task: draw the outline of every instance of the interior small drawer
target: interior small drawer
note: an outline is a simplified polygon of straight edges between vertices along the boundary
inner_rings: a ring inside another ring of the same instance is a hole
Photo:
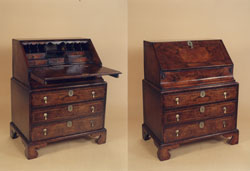
[[[164,94],[163,97],[164,102],[164,106],[166,109],[173,108],[181,107],[199,104],[210,103],[217,102],[221,101],[232,100],[237,98],[237,84],[236,86],[228,87],[217,88],[209,89],[204,89],[193,91],[185,92],[170,94]]]
[[[235,115],[233,116],[228,116],[220,118],[215,119],[211,119],[197,122],[188,124],[183,124],[164,129],[164,142],[167,143],[185,139],[198,137],[200,136],[212,134],[232,130],[236,128],[236,122]]]
[[[72,118],[82,116],[90,116],[99,113],[104,113],[105,106],[104,105],[104,100],[99,100],[95,101],[91,101],[87,102],[70,104],[66,105],[62,105],[53,107],[49,107],[38,109],[34,109],[32,112],[32,123],[44,123],[52,121],[57,121],[59,120]]]
[[[52,106],[54,105],[72,103],[85,101],[94,100],[105,98],[106,94],[106,83],[105,85],[95,86],[86,87],[82,88],[75,88],[59,90],[50,91],[36,92],[31,94],[31,99],[32,107],[48,106]]]
[[[73,134],[85,132],[95,130],[102,129],[104,126],[104,116],[102,115],[98,115],[96,116],[92,116],[84,118],[76,119],[57,123],[40,125],[40,126],[33,127],[31,133],[31,137],[32,141],[44,140],[45,139],[53,138],[70,135]]]
[[[173,124],[178,124],[193,121],[202,120],[211,118],[215,117],[226,116],[231,115],[236,113],[236,108],[237,104],[236,101],[225,101],[227,102],[213,103],[215,104],[200,105],[192,107],[185,107],[187,108],[169,110],[165,111],[163,117],[163,124],[167,126]]]

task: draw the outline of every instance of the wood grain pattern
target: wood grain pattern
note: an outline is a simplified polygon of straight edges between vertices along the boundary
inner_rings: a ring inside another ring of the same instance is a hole
[[[232,100],[237,98],[237,86],[233,86],[231,87],[227,87],[215,89],[202,89],[198,91],[194,91],[179,93],[172,94],[168,94],[164,95],[164,105],[166,109],[175,108],[186,106],[201,104],[206,103],[211,103],[228,100]],[[201,91],[205,91],[205,97],[201,97],[200,95]],[[176,99],[177,98],[179,98],[179,104],[177,104]],[[224,93],[224,92],[226,92],[226,99]]]
[[[179,124],[192,121],[202,120],[211,118],[215,117],[219,117],[231,115],[236,113],[236,101],[230,101],[228,102],[224,102],[213,104],[208,104],[204,105],[204,104],[192,107],[188,107],[183,109],[180,109],[168,110],[164,112],[163,120],[163,124],[167,126],[174,124]],[[204,107],[205,112],[201,112],[201,107]]]
[[[184,124],[171,127],[164,130],[164,142],[166,143],[175,141],[179,141],[183,139],[191,138],[192,137],[196,137],[204,135],[211,134],[219,132],[223,132],[235,129],[235,116],[229,116],[225,117],[217,119],[211,119],[202,121],[193,123],[191,124]],[[201,122],[205,123],[204,124],[204,128],[200,128],[200,126]],[[178,137],[176,132],[178,129],[179,130]],[[223,126],[223,122],[225,122],[225,127]]]
[[[104,125],[103,124],[103,115],[95,115],[97,116],[92,116],[84,118],[76,119],[71,120],[67,121],[50,124],[46,124],[39,126],[32,127],[31,136],[32,141],[35,141],[47,139],[57,137],[84,132],[95,130],[102,129]],[[69,122],[69,121],[72,122],[72,126],[70,127],[67,126],[67,122]],[[46,129],[46,136],[44,133],[44,129]]]
[[[36,109],[33,109],[32,114],[32,123],[47,123],[53,121],[57,121],[75,118],[85,116],[89,116],[93,115],[97,113],[103,113],[105,108],[104,103],[105,103],[104,100],[100,100],[96,101],[93,101],[81,103],[75,103],[67,105],[63,105],[52,107]],[[71,110],[73,111],[69,111],[69,108],[73,109]],[[44,116],[45,112],[47,114]]]
[[[30,39],[13,39],[13,76],[11,80],[11,97],[12,119],[10,125],[10,137],[13,139],[20,137],[25,146],[25,154],[28,160],[38,157],[38,149],[46,146],[51,143],[89,136],[96,139],[96,144],[105,144],[107,131],[104,127],[105,121],[105,112],[106,102],[107,84],[102,77],[104,75],[109,75],[113,77],[118,77],[121,72],[103,67],[100,59],[90,39],[74,38],[72,39],[42,39],[38,40]]]
[[[153,43],[160,65],[163,70],[173,70],[184,69],[189,68],[187,69],[206,67],[215,67],[228,65],[232,65],[232,62],[226,50],[222,41],[220,40],[205,40],[203,41],[192,41],[193,47],[192,49],[188,44],[188,41],[170,42],[157,42]]]
[[[80,102],[85,101],[101,99],[105,97],[106,85],[102,85],[100,86],[96,86],[81,88],[76,88],[68,89],[53,91],[41,92],[33,93],[31,96],[32,105],[33,107],[50,106],[61,104],[70,103]],[[73,96],[69,96],[69,90],[73,90]],[[45,103],[44,98],[45,97],[47,97],[47,103]],[[92,92],[94,92],[95,95],[93,96]]]
[[[184,87],[188,85],[190,86],[194,85],[198,85],[212,83],[216,83],[220,82],[221,83],[226,82],[233,81],[233,76],[231,71],[233,67],[221,67],[219,68],[208,68],[196,70],[182,70],[174,72],[164,72],[165,77],[161,79],[161,86],[165,88],[170,88],[174,86],[177,87]]]
[[[237,144],[239,132],[237,128],[238,104],[238,83],[234,80],[233,73],[233,64],[222,40],[194,40],[190,41],[166,42],[152,42],[144,41],[144,69],[143,92],[143,117],[142,136],[145,141],[152,138],[158,149],[157,155],[160,161],[169,160],[170,156],[169,150],[179,147],[182,144],[222,135],[230,139],[228,144]]]

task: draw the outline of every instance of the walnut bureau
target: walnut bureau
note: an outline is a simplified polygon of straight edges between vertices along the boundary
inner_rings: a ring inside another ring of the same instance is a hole
[[[106,142],[106,130],[104,126],[107,87],[107,83],[102,78],[103,75],[110,75],[114,77],[118,77],[120,72],[102,66],[101,61],[90,39],[64,39],[42,40],[21,40],[13,39],[13,75],[11,79],[11,100],[12,120],[10,124],[10,135],[13,139],[20,136],[25,146],[25,154],[28,159],[32,159],[38,157],[37,149],[44,147],[49,143],[86,136],[95,137],[98,144],[102,144]]]
[[[238,83],[234,81],[233,72],[233,64],[222,40],[205,40],[203,41],[158,42],[144,42],[144,69],[143,92],[143,110],[144,122],[142,126],[142,131],[143,139],[148,140],[151,136],[158,149],[158,158],[161,160],[168,160],[170,156],[169,150],[177,148],[182,144],[217,136],[223,136],[229,139],[229,144],[237,144],[239,132],[237,128],[238,87]]]

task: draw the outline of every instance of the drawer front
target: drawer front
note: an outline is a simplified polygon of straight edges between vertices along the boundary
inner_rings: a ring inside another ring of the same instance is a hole
[[[165,112],[163,118],[163,122],[166,126],[172,124],[177,124],[192,121],[208,119],[210,118],[224,116],[232,115],[232,114],[236,113],[236,101],[230,101],[228,102],[223,102],[214,104],[202,105],[192,107],[184,108],[186,109],[181,109],[169,110]]]
[[[31,137],[32,141],[36,141],[41,140],[58,137],[65,136],[73,134],[85,132],[89,131],[96,130],[100,129],[104,127],[103,115],[97,115],[99,116],[94,116],[78,119],[71,120],[63,122],[51,124],[49,124],[33,127],[31,133]]]
[[[32,110],[32,119],[33,123],[43,123],[47,122],[60,120],[65,119],[67,119],[80,116],[84,116],[93,115],[97,113],[104,113],[105,106],[104,105],[104,100],[101,100],[97,101],[92,101],[88,102],[71,104],[67,105],[62,105],[54,107],[50,107]]]
[[[72,103],[84,101],[94,100],[104,98],[106,94],[106,85],[102,85],[100,86],[95,86],[80,88],[76,88],[59,90],[42,92],[38,92],[34,93],[31,95],[32,101],[32,106],[35,107],[48,106],[62,104],[68,103]]]
[[[198,104],[209,103],[215,102],[228,100],[232,100],[237,98],[237,86],[232,86],[234,87],[227,87],[211,89],[206,89],[197,91],[193,91],[180,93],[171,94],[167,94],[163,96],[164,101],[164,105],[166,109],[173,108],[181,107]]]
[[[236,123],[235,116],[229,116],[221,118],[206,120],[205,121],[197,122],[190,124],[184,124],[176,126],[170,128],[166,128],[164,131],[164,142],[167,143],[185,139],[197,137],[211,134],[216,133],[232,130],[236,128]]]

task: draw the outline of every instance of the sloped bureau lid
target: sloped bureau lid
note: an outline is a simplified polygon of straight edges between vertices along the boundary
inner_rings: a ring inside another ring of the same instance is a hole
[[[225,47],[222,40],[205,40],[203,41],[191,41],[169,42],[157,42],[153,43],[154,48],[156,56],[158,59],[161,70],[166,71],[176,70],[189,69],[212,67],[229,66],[233,64]]]

